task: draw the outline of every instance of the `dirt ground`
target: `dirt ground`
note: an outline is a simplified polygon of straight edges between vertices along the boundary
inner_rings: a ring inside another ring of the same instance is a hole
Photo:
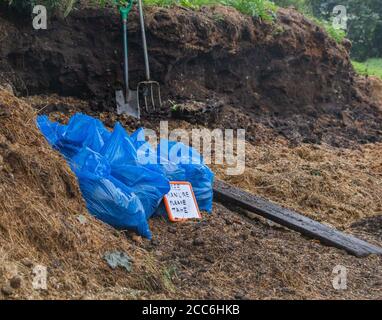
[[[155,239],[148,241],[127,232],[118,232],[91,217],[86,210],[75,179],[62,157],[50,148],[35,126],[36,114],[48,114],[53,119],[65,122],[74,113],[83,112],[99,118],[111,129],[118,120],[129,132],[142,126],[157,130],[159,121],[169,119],[170,128],[245,128],[247,133],[245,174],[234,177],[226,176],[224,167],[212,166],[217,177],[249,191],[378,245],[382,246],[382,161],[382,115],[378,81],[355,77],[348,55],[349,43],[336,44],[322,30],[294,10],[281,10],[275,24],[260,23],[227,8],[217,7],[196,12],[180,8],[168,9],[151,8],[147,12],[147,23],[154,77],[161,81],[166,99],[163,110],[153,115],[146,115],[139,121],[126,116],[117,116],[112,112],[114,88],[122,82],[119,21],[116,13],[109,10],[80,10],[65,20],[56,17],[50,21],[51,31],[38,33],[12,15],[0,13],[0,120],[0,299],[146,299],[150,298],[279,299],[382,299],[382,257],[355,258],[340,250],[325,246],[256,216],[243,216],[215,202],[212,216],[205,215],[200,222],[172,224],[162,217],[149,221]],[[130,25],[134,84],[139,80],[142,69],[137,19],[133,18]],[[110,268],[104,258],[105,252],[123,251],[133,258],[132,271]],[[37,264],[48,267],[48,290],[32,289],[33,269]],[[333,290],[333,267],[347,267],[347,290]]]
[[[26,252],[8,248],[3,265],[3,283],[7,283],[16,272],[23,280],[23,289],[14,289],[11,298],[133,298],[174,298],[297,299],[346,299],[350,298],[371,299],[382,299],[381,257],[355,258],[342,251],[327,247],[259,218],[247,220],[219,204],[215,204],[214,212],[200,223],[172,224],[161,218],[152,219],[150,223],[154,236],[151,242],[129,234],[119,237],[111,230],[92,220],[85,211],[81,210],[90,222],[88,226],[90,243],[102,236],[100,244],[94,248],[88,259],[83,260],[79,251],[89,252],[89,243],[83,243],[84,248],[72,253],[73,248],[57,247],[58,260],[67,262],[62,265],[55,259],[50,247],[39,247],[40,241],[32,240],[36,230],[25,231],[29,237],[23,240]],[[216,169],[219,177],[278,202],[301,211],[319,220],[332,224],[373,243],[382,245],[381,230],[380,194],[379,145],[362,146],[364,151],[311,145],[291,147],[281,138],[273,145],[258,145],[250,149],[247,172],[238,181],[228,179]],[[127,280],[123,270],[110,270],[101,257],[106,248],[102,243],[112,246],[118,238],[118,248],[135,255],[134,272]],[[25,257],[36,263],[40,262],[51,266],[52,277],[59,284],[50,286],[47,292],[35,292],[27,287],[31,269],[24,266]],[[348,270],[348,290],[337,291],[332,288],[332,270],[337,265],[344,265]],[[21,223],[6,217],[4,229],[19,233]],[[59,105],[81,104],[75,100],[51,98]],[[52,118],[67,118],[70,113],[51,113]],[[183,121],[175,120],[170,126],[191,126]],[[36,152],[31,151],[27,157],[32,161],[39,161]],[[291,181],[301,181],[305,183],[291,183],[292,189],[286,188],[286,177]],[[81,230],[85,227],[78,225],[75,215],[69,221]],[[65,234],[68,217],[63,217],[58,219],[66,226],[61,229]],[[314,189],[310,190],[307,185],[314,187],[321,186],[320,193]],[[46,145],[46,153],[58,158]],[[72,255],[81,257],[77,266]],[[334,169],[338,176],[328,180]],[[333,188],[337,187],[336,196],[330,196]],[[111,242],[102,237],[118,237]],[[310,173],[315,170],[321,170],[321,175]],[[139,265],[146,265],[144,273]],[[90,260],[93,271],[88,271]],[[27,199],[23,193],[18,199]],[[48,228],[47,222],[39,228]],[[68,274],[67,268],[76,270]],[[51,219],[50,213],[43,221]],[[29,98],[41,102],[41,98]],[[320,201],[312,197],[322,196]],[[281,167],[280,162],[290,167]],[[34,196],[29,196],[36,201],[40,201]],[[105,118],[107,114],[101,114],[100,118]],[[161,266],[160,272],[153,270]],[[348,179],[355,179],[350,185]],[[359,191],[366,200],[360,198]],[[327,194],[321,191],[327,189]]]
[[[214,214],[201,223],[169,226],[167,221],[153,220],[151,224],[156,238],[156,243],[145,247],[153,251],[156,257],[168,265],[174,276],[174,283],[188,298],[249,299],[382,299],[382,282],[381,257],[374,256],[364,259],[358,259],[338,250],[325,247],[318,243],[302,237],[298,234],[255,219],[253,225],[219,204],[215,204]],[[348,267],[348,289],[343,291],[334,290],[332,284],[333,277],[332,270],[337,265]]]
[[[370,76],[366,77],[359,77],[357,81],[364,92],[366,92],[370,97],[372,102],[378,107],[379,107],[379,110],[382,110],[382,79],[378,77],[374,76]]]
[[[163,218],[152,219],[150,223],[154,236],[151,242],[129,235],[130,241],[151,254],[154,260],[163,264],[172,284],[172,291],[178,298],[258,299],[382,299],[382,281],[381,257],[373,256],[363,259],[355,258],[340,250],[324,246],[316,241],[310,240],[261,218],[242,216],[215,202],[213,214],[199,223],[171,224]],[[360,145],[358,149],[337,148],[327,145],[292,145],[282,136],[277,137],[266,128],[258,128],[264,140],[268,137],[268,143],[247,144],[247,155],[246,170],[243,175],[235,177],[225,175],[224,167],[213,166],[217,177],[290,208],[295,209],[317,220],[358,236],[377,245],[382,245],[381,228],[382,218],[381,203],[380,154],[382,146],[378,144]],[[52,110],[65,108],[65,112],[50,112],[51,118],[65,122],[69,116],[84,107],[85,102],[71,99],[36,97],[25,99],[39,107],[44,100]],[[348,289],[343,291],[333,290],[333,268],[338,265],[348,268]],[[172,119],[169,124],[170,128],[192,129],[194,125],[182,120]],[[111,126],[117,118],[115,114],[106,113],[94,114]],[[136,124],[125,117],[119,117],[120,122],[131,132],[136,128]],[[122,297],[114,289],[108,293],[98,293],[96,297]],[[145,126],[155,128],[156,122],[145,119]]]

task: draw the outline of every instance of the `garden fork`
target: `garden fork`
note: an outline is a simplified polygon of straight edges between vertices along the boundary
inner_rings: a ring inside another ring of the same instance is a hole
[[[146,80],[139,83],[137,87],[137,91],[139,96],[138,101],[138,106],[140,109],[140,102],[143,100],[145,104],[145,108],[148,114],[151,110],[156,111],[157,107],[161,108],[162,104],[161,95],[161,91],[159,82],[151,80],[149,61],[147,46],[145,27],[143,8],[142,0],[138,0],[139,13],[141,30],[144,55],[145,68],[145,72]]]

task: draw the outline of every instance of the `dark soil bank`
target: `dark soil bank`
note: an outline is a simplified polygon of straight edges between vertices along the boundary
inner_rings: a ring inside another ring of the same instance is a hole
[[[279,10],[276,23],[262,23],[242,15],[230,8],[216,7],[197,12],[179,8],[168,9],[150,8],[146,9],[146,20],[153,77],[161,82],[165,99],[170,99],[178,103],[198,105],[192,112],[176,115],[205,124],[207,117],[211,126],[245,127],[248,131],[249,139],[256,139],[255,125],[261,122],[294,142],[329,143],[333,145],[346,146],[354,142],[362,143],[381,141],[382,119],[379,109],[370,103],[364,90],[359,89],[348,55],[349,43],[337,44],[321,29],[294,10]],[[0,12],[0,78],[10,81],[19,95],[50,93],[78,97],[92,101],[92,110],[111,110],[115,107],[114,90],[121,85],[122,77],[121,26],[118,13],[108,10],[87,10],[75,11],[66,19],[51,19],[47,30],[33,30],[31,21],[22,23],[8,12]],[[129,25],[130,35],[130,66],[133,88],[144,76],[142,52],[137,11],[132,11]],[[217,117],[208,118],[201,110],[214,109]]]

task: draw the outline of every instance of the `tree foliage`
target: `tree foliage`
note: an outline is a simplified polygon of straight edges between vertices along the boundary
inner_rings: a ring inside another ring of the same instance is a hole
[[[382,5],[381,0],[342,0],[341,4],[347,8],[348,20],[348,37],[353,41],[353,47],[352,54],[355,59],[364,60],[369,57],[382,57]],[[332,13],[333,8],[338,4],[338,0],[309,0],[314,14],[316,16],[328,19]]]
[[[304,13],[310,14],[319,19],[325,21],[331,21],[333,18],[333,10],[335,6],[342,5],[346,6],[348,19],[347,24],[347,37],[353,42],[352,57],[357,60],[363,61],[370,57],[382,57],[382,5],[381,0],[297,0],[274,0],[275,3],[281,6],[293,5]]]

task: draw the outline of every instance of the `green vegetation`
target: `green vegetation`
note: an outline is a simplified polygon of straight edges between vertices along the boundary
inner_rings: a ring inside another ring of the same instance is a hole
[[[146,5],[152,5],[164,7],[169,7],[175,5],[177,5],[192,9],[198,9],[202,6],[209,5],[213,5],[217,3],[217,1],[213,0],[143,0]]]
[[[331,21],[321,20],[317,18],[309,16],[314,22],[320,26],[325,29],[329,36],[333,39],[338,43],[341,43],[344,39],[346,37],[346,33],[344,30],[340,29],[336,29],[333,25]]]
[[[145,5],[155,5],[165,7],[177,5],[193,9],[198,9],[203,6],[208,6],[220,4],[222,5],[234,7],[234,8],[243,13],[260,19],[267,20],[271,20],[274,18],[277,7],[272,1],[266,0],[145,0]]]
[[[277,7],[273,2],[265,0],[223,0],[222,3],[223,4],[234,7],[239,11],[245,14],[258,18],[265,20],[271,20],[275,18],[275,14]]]
[[[353,43],[352,56],[355,60],[364,61],[370,57],[382,57],[382,9],[381,0],[341,0],[339,3],[338,0],[306,0],[310,2],[314,16],[328,20],[333,14],[333,9],[336,5],[340,4],[346,7],[348,19],[347,23],[348,27],[347,33],[348,37]]]
[[[275,4],[281,7],[288,7],[292,6],[294,7],[310,19],[320,26],[325,29],[329,36],[334,39],[337,43],[341,43],[346,36],[346,31],[333,27],[333,17],[329,16],[324,18],[318,15],[316,17],[313,13],[313,9],[312,2],[315,0],[273,0]],[[320,2],[326,2],[324,0]]]
[[[357,72],[358,73],[364,75],[372,75],[380,77],[382,80],[382,59],[380,58],[372,58],[362,63],[360,62],[352,61],[354,68]]]
[[[203,6],[207,6],[219,4],[236,8],[237,10],[241,12],[263,20],[272,20],[275,16],[275,12],[277,7],[271,0],[144,0],[144,5],[153,5],[167,7],[177,5],[196,10]],[[30,13],[32,7],[38,4],[44,5],[49,9],[53,9],[62,12],[66,15],[70,13],[77,0],[0,0],[0,2],[8,2],[10,6],[21,12]],[[119,0],[115,1],[111,0],[93,0],[92,2],[96,3],[101,6],[105,6],[106,4],[121,3],[127,2],[124,0]]]
[[[313,16],[317,19],[324,22],[324,24],[329,23],[334,18],[333,9],[338,5],[342,5],[346,7],[347,13],[347,28],[346,36],[351,40],[353,45],[351,53],[352,58],[358,61],[364,61],[371,57],[382,57],[382,9],[381,0],[294,0],[272,0],[278,5],[284,7],[291,5],[295,6],[299,10],[306,15]],[[336,38],[339,36],[332,32],[338,30],[332,30],[327,28],[329,34]]]

